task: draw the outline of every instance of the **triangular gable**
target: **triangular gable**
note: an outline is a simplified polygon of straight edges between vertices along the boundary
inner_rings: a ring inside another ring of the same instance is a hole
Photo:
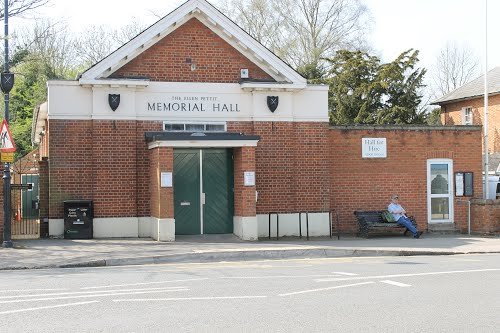
[[[114,52],[82,74],[80,79],[80,83],[87,83],[92,81],[105,79],[131,61],[192,18],[196,18],[248,59],[254,63],[277,82],[286,83],[291,87],[305,87],[307,80],[261,44],[254,39],[233,22],[205,0],[189,0]]]

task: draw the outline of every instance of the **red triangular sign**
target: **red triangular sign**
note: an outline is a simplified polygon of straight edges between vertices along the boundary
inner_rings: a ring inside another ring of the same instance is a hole
[[[0,152],[15,152],[16,150],[16,146],[14,142],[13,138],[7,123],[5,119],[4,119],[1,127],[0,136]]]

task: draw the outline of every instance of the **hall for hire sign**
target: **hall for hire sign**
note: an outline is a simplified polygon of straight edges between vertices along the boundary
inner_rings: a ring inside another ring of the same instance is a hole
[[[386,138],[362,138],[362,158],[387,158],[387,142]]]

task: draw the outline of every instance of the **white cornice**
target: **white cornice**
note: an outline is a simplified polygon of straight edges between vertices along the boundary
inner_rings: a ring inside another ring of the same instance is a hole
[[[138,88],[145,87],[149,86],[150,82],[149,80],[135,79],[83,79],[83,78],[79,80],[80,85],[84,86],[99,87],[123,87]]]
[[[82,74],[80,81],[100,79],[107,77],[143,52],[190,19],[194,17],[198,18],[219,36],[256,64],[277,81],[285,81],[294,85],[306,85],[306,79],[289,66],[261,44],[254,39],[209,3],[204,0],[189,0],[126,44]]]
[[[278,83],[263,83],[249,82],[245,82],[240,85],[242,90],[251,92],[252,91],[295,91],[305,89],[307,86],[307,84],[290,84],[286,83],[282,84]]]
[[[152,142],[148,144],[148,149],[153,149],[159,147],[189,148],[214,148],[223,147],[227,148],[242,147],[256,147],[259,140],[168,140],[170,141],[164,140],[166,141],[158,141]]]

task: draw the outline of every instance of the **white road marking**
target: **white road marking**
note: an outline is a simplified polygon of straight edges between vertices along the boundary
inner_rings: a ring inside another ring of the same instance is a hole
[[[264,276],[245,276],[225,277],[220,277],[220,279],[263,279],[288,278],[305,278],[326,277],[335,277],[339,275],[325,274],[323,275],[284,275]]]
[[[87,302],[72,303],[66,304],[57,305],[31,308],[19,309],[0,312],[0,315],[5,314],[9,314],[22,312],[35,311],[46,309],[58,308],[63,307],[75,306],[96,303],[97,303],[101,301],[89,301]]]
[[[398,282],[390,280],[382,280],[384,281],[380,281],[380,282],[396,286],[403,287],[411,287],[411,285]]]
[[[108,292],[108,294],[103,294],[81,295],[72,296],[58,297],[37,298],[29,299],[20,299],[4,301],[0,301],[0,304],[12,303],[27,302],[33,301],[34,302],[38,301],[55,300],[82,298],[105,297],[109,296],[132,295],[140,294],[155,293],[170,292],[189,291],[189,289],[166,289],[162,290],[151,290],[140,292],[125,292],[127,293],[120,292],[114,293]]]
[[[90,289],[113,288],[116,287],[131,286],[146,285],[155,284],[159,284],[177,282],[186,282],[195,281],[208,280],[208,278],[198,278],[194,279],[190,279],[176,280],[171,280],[152,282],[136,283],[111,285],[103,286],[83,287],[79,289],[85,290]]]
[[[373,279],[378,279],[398,277],[426,276],[429,275],[436,275],[453,274],[466,273],[489,272],[500,271],[500,269],[482,269],[478,270],[471,270],[451,271],[435,272],[419,273],[403,274],[383,275],[373,276],[361,277],[339,278],[315,279],[316,282],[325,282],[346,281],[350,280]]]
[[[337,286],[316,289],[306,290],[288,293],[283,294],[279,294],[279,296],[288,296],[292,295],[308,293],[336,289],[349,287],[363,285],[376,283],[371,281],[370,281],[368,282],[364,282],[353,284]]]
[[[26,289],[8,290],[0,290],[0,293],[18,292],[26,292],[43,291],[57,291],[68,290],[67,288],[55,289],[47,289],[43,288],[45,289]]]
[[[144,299],[121,299],[113,300],[113,302],[139,302],[160,301],[170,301],[203,300],[221,300],[244,299],[249,299],[266,298],[269,296],[228,296],[226,297],[198,297],[176,298],[166,298]]]
[[[177,287],[170,287],[152,288],[144,289],[146,288],[138,289],[134,289],[114,290],[92,291],[71,292],[57,293],[38,294],[20,295],[0,296],[0,299],[18,298],[27,297],[25,298],[32,297],[55,296],[67,295],[88,294],[106,293],[115,292],[121,292],[142,291],[165,290],[184,288],[187,288],[183,286]]]
[[[332,272],[335,274],[350,276],[356,276],[359,274],[344,272]]]

